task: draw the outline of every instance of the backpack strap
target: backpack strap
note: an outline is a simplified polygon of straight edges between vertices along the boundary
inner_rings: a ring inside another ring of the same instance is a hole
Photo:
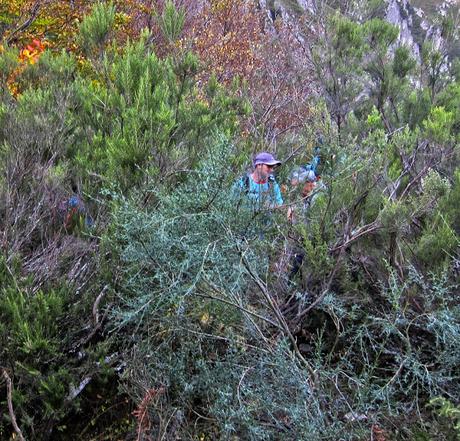
[[[249,179],[249,175],[247,172],[242,178],[243,190],[245,194],[248,194],[249,192],[250,184]]]
[[[250,178],[248,172],[245,175],[241,177],[242,188],[245,194],[249,194],[250,184],[249,180]],[[276,182],[275,178],[273,175],[269,175],[268,180],[269,190],[271,191],[275,182]]]

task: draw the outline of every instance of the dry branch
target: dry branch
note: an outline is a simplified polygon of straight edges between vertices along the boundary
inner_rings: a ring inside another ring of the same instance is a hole
[[[288,325],[279,307],[275,303],[267,288],[266,284],[253,272],[241,249],[238,248],[244,267],[250,276],[256,284],[279,323],[280,326],[285,334],[291,342],[295,353],[298,358],[310,373],[313,383],[316,384],[317,378],[315,371],[308,362],[301,354],[297,345],[297,342]]]
[[[15,36],[19,33],[30,27],[37,17],[39,13],[40,7],[42,2],[40,0],[36,0],[34,4],[31,9],[30,16],[19,26],[13,31],[7,40],[7,44],[10,44],[16,40]]]
[[[25,439],[20,428],[19,429],[14,411],[12,398],[12,394],[13,388],[12,381],[10,377],[5,369],[3,369],[3,377],[5,378],[7,386],[7,400],[9,413],[12,425],[20,441],[25,441]]]
[[[99,305],[106,293],[109,287],[108,285],[105,285],[98,296],[97,297],[93,305],[92,312],[94,324],[95,326],[99,325]]]

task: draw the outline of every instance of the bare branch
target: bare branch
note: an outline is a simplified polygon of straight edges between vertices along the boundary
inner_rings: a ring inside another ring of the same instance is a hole
[[[7,40],[7,44],[11,44],[16,38],[15,36],[19,33],[30,27],[37,17],[38,16],[41,5],[41,1],[40,0],[36,0],[33,6],[32,7],[29,18],[26,20],[18,27],[13,31]]]
[[[314,383],[316,384],[317,380],[316,374],[314,370],[308,362],[302,355],[298,349],[297,342],[290,329],[279,307],[275,303],[267,288],[266,284],[254,273],[242,251],[237,245],[244,267],[259,289],[267,302],[270,308],[275,315],[285,335],[288,337],[291,342],[296,355],[308,370]]]
[[[97,297],[93,305],[92,312],[94,324],[97,326],[99,323],[99,305],[101,301],[105,295],[109,287],[108,285],[105,285],[100,293]]]
[[[347,240],[341,244],[336,246],[329,251],[334,252],[335,252],[347,246],[351,243],[358,239],[358,238],[367,234],[369,234],[381,228],[381,224],[380,226],[377,221],[375,221],[371,223],[364,226],[360,228],[353,234]]]
[[[85,388],[90,382],[91,382],[92,378],[91,376],[86,376],[80,383],[78,387],[75,387],[71,386],[70,391],[67,397],[67,401],[71,401],[77,397]]]
[[[234,307],[244,312],[245,313],[253,316],[268,323],[273,326],[281,330],[283,329],[279,326],[279,325],[268,318],[260,315],[249,310],[237,304],[227,300],[209,295],[210,294],[205,294],[195,293],[195,295],[196,295],[203,298],[209,298],[207,299],[218,301]]]
[[[3,369],[3,377],[5,378],[7,386],[7,396],[8,408],[11,422],[16,433],[20,441],[25,441],[25,439],[20,428],[19,429],[14,411],[12,398],[12,394],[13,388],[12,381],[10,377],[5,369]]]

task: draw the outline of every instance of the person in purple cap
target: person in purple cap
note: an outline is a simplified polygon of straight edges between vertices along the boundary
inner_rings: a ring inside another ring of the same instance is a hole
[[[237,183],[237,188],[239,192],[245,194],[250,202],[252,207],[255,211],[259,211],[278,207],[283,205],[283,201],[280,188],[273,174],[274,168],[280,165],[281,161],[277,160],[272,154],[265,152],[261,152],[254,157],[253,166],[253,171],[244,175]]]

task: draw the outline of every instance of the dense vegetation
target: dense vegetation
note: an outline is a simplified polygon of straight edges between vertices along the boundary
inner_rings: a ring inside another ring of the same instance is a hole
[[[458,43],[458,24],[448,12],[440,21],[443,43],[424,42],[419,61],[398,40],[398,29],[378,17],[379,2],[348,2],[339,12],[318,2],[316,12],[273,22],[250,2],[224,0],[198,3],[153,2],[154,7],[133,1],[116,3],[52,2],[52,9],[17,1],[1,7],[0,86],[0,439],[55,440],[179,439],[184,440],[452,440],[460,438],[460,306],[458,302],[460,213],[460,62],[447,56]],[[290,223],[285,210],[253,214],[232,190],[256,151],[268,150],[285,160],[278,173],[286,205],[297,205],[301,196],[289,184],[289,173],[312,159],[314,147],[319,147],[322,187],[304,222]],[[305,255],[300,272],[289,278],[294,251]]]

